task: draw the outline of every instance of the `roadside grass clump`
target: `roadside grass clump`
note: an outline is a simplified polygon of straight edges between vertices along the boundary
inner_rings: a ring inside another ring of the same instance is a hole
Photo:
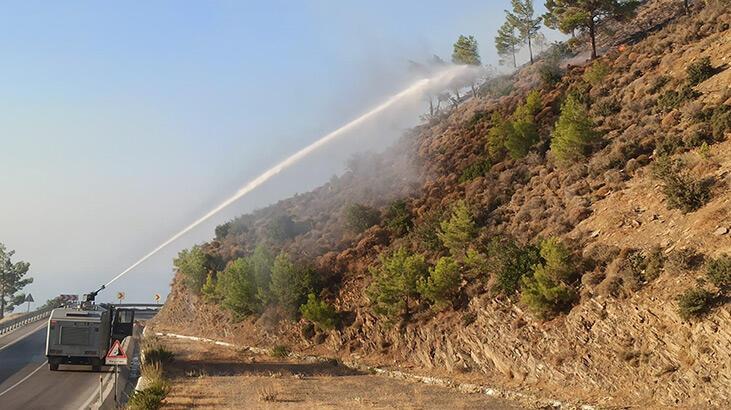
[[[266,402],[273,402],[277,401],[277,394],[275,390],[273,388],[269,387],[263,387],[257,390],[257,397],[259,401]]]
[[[601,83],[611,71],[609,65],[604,62],[600,60],[596,60],[590,67],[586,69],[583,75],[583,79],[588,83],[594,86]]]
[[[324,301],[319,299],[313,292],[308,295],[308,301],[300,307],[300,312],[304,318],[314,323],[320,330],[330,330],[335,328],[338,323],[338,314],[336,309],[331,305]]]
[[[694,212],[704,206],[711,198],[711,189],[714,182],[712,178],[700,179],[694,178],[683,171],[683,162],[678,160],[674,161],[667,157],[659,157],[653,166],[653,173],[656,178],[662,181],[663,185],[662,190],[666,200],[667,207],[670,209],[678,209],[684,213]]]
[[[133,392],[130,396],[127,405],[130,410],[154,410],[158,409],[162,406],[162,402],[170,391],[170,386],[165,377],[162,364],[159,362],[153,362],[141,365],[141,371],[147,383],[146,387],[142,390]]]
[[[710,62],[710,58],[707,56],[695,61],[688,66],[686,70],[688,83],[691,85],[695,85],[699,84],[714,75],[714,69]]]
[[[274,346],[271,352],[271,356],[273,357],[280,358],[285,358],[289,356],[290,354],[290,350],[287,346],[283,345],[278,345]]]
[[[535,315],[542,319],[548,319],[570,308],[577,298],[577,294],[572,284],[575,280],[577,275],[575,259],[568,248],[556,238],[550,238],[541,242],[540,255],[544,262],[535,265],[532,276],[523,277],[521,287],[521,302],[527,306]]]
[[[712,293],[705,289],[700,287],[695,287],[685,291],[676,298],[676,301],[678,305],[678,312],[682,318],[687,320],[701,316],[709,311],[713,301],[713,297]]]
[[[724,254],[717,258],[709,260],[706,265],[706,275],[709,282],[719,289],[721,293],[731,292],[731,256]]]
[[[154,345],[144,349],[144,362],[143,364],[162,367],[163,366],[170,363],[174,360],[174,353],[165,347],[161,345]]]
[[[428,276],[420,278],[417,284],[417,288],[421,296],[433,303],[435,309],[442,309],[451,304],[459,288],[461,281],[460,265],[453,257],[441,257],[433,268],[430,268]]]

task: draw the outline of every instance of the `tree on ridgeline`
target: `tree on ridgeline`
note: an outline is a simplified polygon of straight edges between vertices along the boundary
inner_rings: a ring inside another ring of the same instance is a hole
[[[530,60],[532,65],[534,61],[533,57],[532,44],[533,39],[540,29],[541,17],[534,17],[534,13],[533,0],[512,0],[512,11],[506,11],[507,17],[507,22],[516,29],[519,35],[519,39],[528,45]]]
[[[478,48],[478,43],[474,36],[468,36],[460,35],[457,41],[453,46],[452,63],[459,65],[481,66],[481,61]],[[470,85],[474,97],[477,96],[474,81]],[[459,100],[459,95],[457,91],[457,100]]]
[[[547,0],[545,4],[547,11],[543,18],[548,27],[556,28],[565,33],[572,33],[576,30],[589,34],[592,50],[591,59],[597,58],[596,39],[597,27],[600,22],[608,18],[612,18],[620,20],[631,17],[640,2],[636,0]]]
[[[514,68],[517,68],[516,53],[516,46],[520,43],[520,39],[516,33],[515,27],[510,24],[507,20],[499,29],[495,38],[495,44],[498,55],[502,58],[503,63],[508,57],[512,57],[512,63]]]
[[[17,305],[22,304],[25,300],[25,294],[19,293],[24,287],[33,282],[33,278],[25,278],[30,266],[29,262],[20,261],[13,263],[11,259],[15,252],[12,250],[8,251],[5,245],[0,242],[0,318],[1,320],[6,312],[11,312]]]

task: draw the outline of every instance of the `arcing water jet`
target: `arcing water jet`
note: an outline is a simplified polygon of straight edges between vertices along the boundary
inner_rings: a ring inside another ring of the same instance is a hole
[[[298,162],[313,152],[341,136],[350,130],[362,124],[401,101],[410,98],[417,97],[430,90],[444,90],[454,83],[470,76],[474,77],[477,73],[473,67],[463,66],[455,66],[447,69],[430,78],[418,81],[403,91],[391,97],[381,104],[340,128],[324,136],[310,145],[300,150],[249,182],[233,195],[204,215],[171,237],[106,283],[103,288],[108,286],[138,266],[161,250],[222,210],[263,184],[270,179]]]

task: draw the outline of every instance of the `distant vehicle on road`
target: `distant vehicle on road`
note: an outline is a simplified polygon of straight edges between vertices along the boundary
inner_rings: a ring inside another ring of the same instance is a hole
[[[86,296],[86,300],[78,307],[67,307],[54,309],[49,319],[47,331],[46,352],[50,370],[58,370],[60,364],[90,365],[93,371],[100,371],[106,354],[113,341],[117,340],[121,341],[126,337],[132,335],[134,323],[134,309],[119,308],[106,304],[95,304],[94,299],[101,289]]]

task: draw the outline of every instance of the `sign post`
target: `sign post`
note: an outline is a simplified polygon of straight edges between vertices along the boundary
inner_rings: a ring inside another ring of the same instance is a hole
[[[119,401],[118,400],[118,365],[128,365],[128,358],[121,345],[119,341],[115,340],[108,352],[105,359],[105,365],[113,365],[115,368],[115,374],[114,381],[115,385],[114,389],[115,393],[115,402]]]

